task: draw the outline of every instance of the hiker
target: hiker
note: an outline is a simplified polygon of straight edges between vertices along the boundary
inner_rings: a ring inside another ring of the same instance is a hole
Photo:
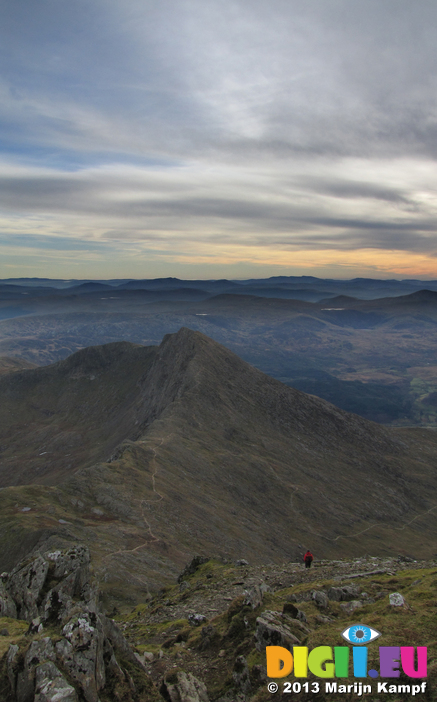
[[[304,556],[304,560],[305,566],[306,568],[310,568],[313,560],[313,556],[312,554],[308,549]]]

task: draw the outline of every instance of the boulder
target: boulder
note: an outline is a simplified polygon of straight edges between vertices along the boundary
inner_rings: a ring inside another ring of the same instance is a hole
[[[328,599],[334,601],[340,602],[341,601],[351,601],[357,598],[360,593],[360,589],[358,586],[354,586],[350,586],[334,587],[329,588],[327,592]]]
[[[406,603],[404,598],[401,593],[396,592],[394,593],[389,594],[389,601],[390,605],[398,607],[401,606],[405,606]]]
[[[193,674],[182,671],[178,671],[167,676],[163,682],[160,691],[164,698],[170,702],[209,702],[207,691],[205,684],[197,679]]]
[[[254,610],[258,608],[262,603],[263,599],[263,595],[267,590],[267,586],[262,587],[263,583],[259,584],[256,584],[244,591],[244,605],[250,606]]]
[[[313,591],[312,594],[312,598],[313,600],[319,608],[327,608],[329,604],[328,595],[323,591]]]

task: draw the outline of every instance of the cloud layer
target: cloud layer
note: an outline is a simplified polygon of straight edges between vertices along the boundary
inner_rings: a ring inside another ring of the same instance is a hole
[[[344,277],[363,274],[436,277],[437,198],[436,191],[437,121],[437,7],[433,1],[375,0],[352,4],[349,0],[295,0],[255,1],[225,0],[150,3],[143,0],[77,0],[73,3],[25,0],[0,7],[1,46],[0,123],[2,158],[0,165],[0,276],[39,275],[77,275],[77,268],[94,277],[171,275],[208,277],[310,272]]]

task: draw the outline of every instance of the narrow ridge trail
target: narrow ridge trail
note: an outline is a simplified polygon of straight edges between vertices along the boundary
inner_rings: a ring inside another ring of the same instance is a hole
[[[142,499],[139,504],[143,520],[150,538],[138,546],[132,549],[123,549],[107,554],[105,558],[107,558],[118,555],[134,553],[148,546],[152,543],[159,542],[161,539],[153,533],[151,524],[147,519],[145,515],[145,505],[150,505],[157,504],[163,500],[164,500],[164,496],[156,490],[156,476],[158,471],[157,460],[157,450],[163,445],[165,438],[160,438],[158,447],[150,447],[153,452],[153,457],[150,463],[152,470],[151,480],[152,484],[152,490],[159,498],[155,500],[150,500]],[[149,442],[146,440],[136,442],[139,444],[145,444]],[[173,434],[169,434],[166,438],[167,441]]]

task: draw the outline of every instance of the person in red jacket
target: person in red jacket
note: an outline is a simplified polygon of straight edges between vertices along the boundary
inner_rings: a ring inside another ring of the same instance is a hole
[[[313,560],[313,556],[312,554],[308,549],[304,556],[304,560],[305,566],[306,568],[310,568]]]

